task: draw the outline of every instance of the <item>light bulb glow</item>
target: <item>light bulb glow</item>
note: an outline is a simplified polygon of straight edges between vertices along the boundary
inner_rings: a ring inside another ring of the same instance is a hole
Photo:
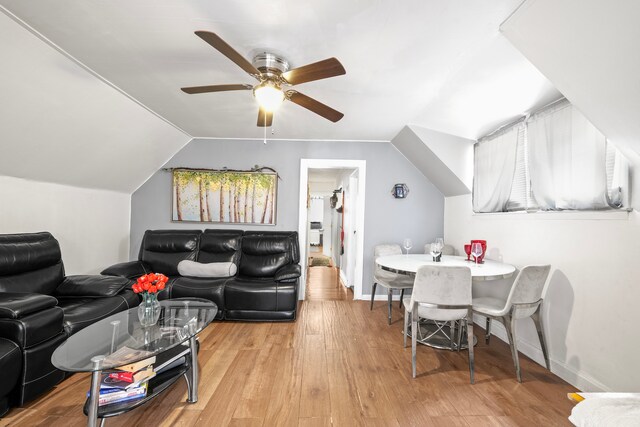
[[[282,90],[274,83],[267,81],[257,86],[254,90],[254,96],[262,108],[267,111],[270,112],[277,110],[284,100],[285,96]]]

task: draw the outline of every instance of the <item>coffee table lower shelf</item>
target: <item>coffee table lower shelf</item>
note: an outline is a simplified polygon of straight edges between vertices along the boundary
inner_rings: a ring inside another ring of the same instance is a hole
[[[142,398],[123,402],[99,406],[97,418],[107,418],[123,414],[132,410],[146,403],[169,388],[173,384],[188,373],[191,364],[188,360],[185,364],[164,372],[149,380],[148,388],[146,396]],[[83,409],[84,413],[87,416],[89,412],[89,398],[86,399]]]

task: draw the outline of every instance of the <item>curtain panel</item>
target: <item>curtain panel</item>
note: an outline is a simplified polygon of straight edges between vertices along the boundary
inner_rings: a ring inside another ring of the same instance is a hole
[[[497,212],[506,211],[513,184],[515,168],[518,137],[518,128],[517,126],[475,144],[474,149],[474,171],[473,194],[473,211],[478,213]]]
[[[579,111],[568,102],[562,102],[546,110],[531,117],[528,121],[528,144],[529,166],[532,194],[540,210],[594,210],[610,208],[607,197],[606,139]]]

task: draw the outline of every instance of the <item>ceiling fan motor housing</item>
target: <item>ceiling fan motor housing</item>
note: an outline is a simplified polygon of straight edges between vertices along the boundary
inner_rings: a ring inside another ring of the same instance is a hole
[[[260,71],[269,77],[276,77],[289,70],[290,66],[287,60],[277,55],[268,52],[264,52],[256,55],[253,59],[253,65]]]

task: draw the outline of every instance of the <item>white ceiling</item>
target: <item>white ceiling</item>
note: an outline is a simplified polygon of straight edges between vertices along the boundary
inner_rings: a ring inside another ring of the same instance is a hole
[[[335,125],[291,103],[285,103],[274,120],[274,138],[316,139],[390,140],[408,123],[468,138],[477,138],[494,127],[559,96],[547,80],[512,47],[498,31],[499,24],[515,10],[521,0],[408,0],[400,1],[332,0],[312,3],[296,0],[249,1],[171,0],[0,0],[2,5],[84,64],[157,113],[195,137],[253,138],[262,136],[262,131],[255,126],[257,114],[255,102],[249,92],[233,92],[187,96],[178,89],[184,86],[232,83],[253,83],[251,77],[193,34],[195,30],[213,30],[247,58],[262,48],[285,54],[294,67],[336,56],[348,70],[346,76],[299,85],[299,90],[345,113],[345,118]]]
[[[538,0],[526,2],[503,26],[504,35],[520,50],[551,80],[581,112],[614,143],[636,157],[640,152],[640,2],[636,0],[603,1],[599,0]]]
[[[4,14],[0,13],[0,56],[2,62],[0,72],[0,175],[131,193],[191,139],[188,136],[99,79],[70,59],[45,43]]]

